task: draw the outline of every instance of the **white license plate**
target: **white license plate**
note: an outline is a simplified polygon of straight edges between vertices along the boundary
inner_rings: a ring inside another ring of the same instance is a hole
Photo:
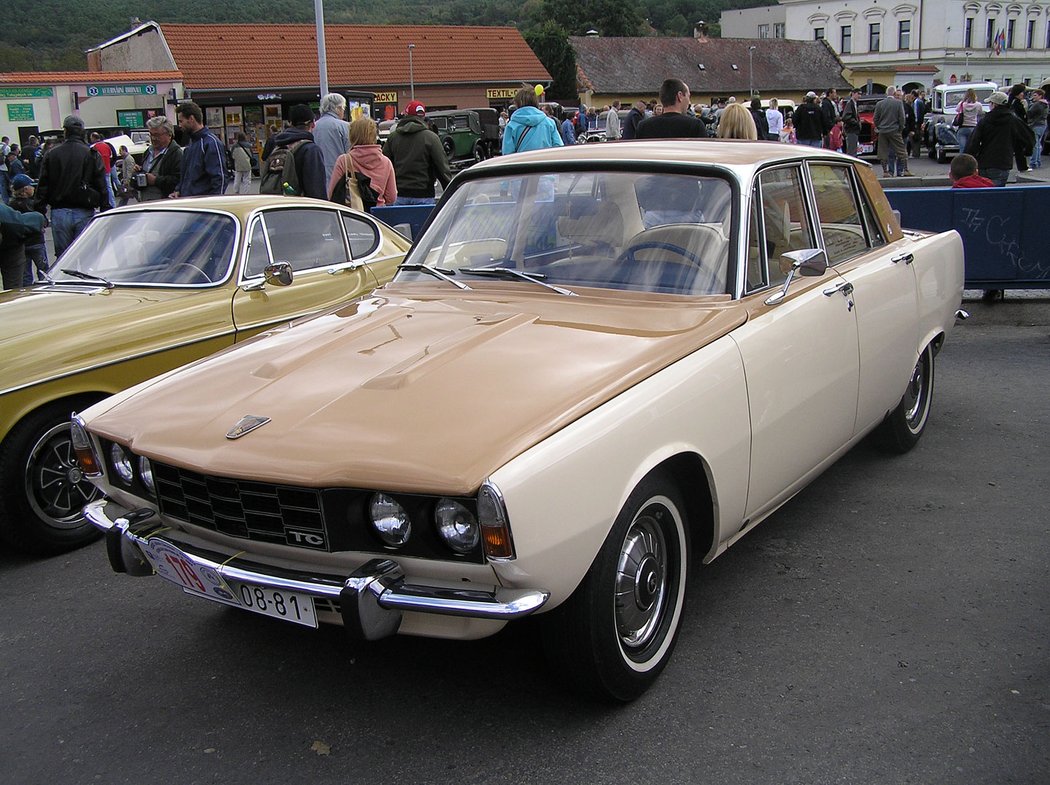
[[[874,145],[868,144],[859,144],[859,152],[863,154],[870,153],[874,152]]]
[[[146,541],[143,548],[145,554],[159,576],[181,587],[188,593],[215,601],[243,608],[267,616],[315,628],[318,626],[312,597],[287,590],[267,588],[239,582],[228,582],[213,568],[196,563],[177,547],[161,539],[151,539]]]

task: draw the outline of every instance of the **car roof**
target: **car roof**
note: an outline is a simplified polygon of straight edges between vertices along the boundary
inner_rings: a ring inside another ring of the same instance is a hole
[[[666,164],[706,164],[721,165],[730,168],[737,166],[750,168],[770,162],[796,160],[804,158],[836,156],[828,151],[799,145],[789,145],[776,142],[731,140],[727,139],[661,139],[619,141],[595,145],[578,145],[550,148],[502,156],[476,164],[471,170],[480,172],[492,168],[501,168],[510,164],[530,164],[584,162],[604,162],[614,164],[643,163],[648,162]],[[844,156],[838,156],[850,161],[857,160]]]
[[[289,207],[295,205],[336,207],[333,203],[305,197],[297,197],[278,195],[222,195],[149,201],[116,209],[122,212],[134,211],[205,210],[216,210],[244,217],[257,208],[268,207]]]

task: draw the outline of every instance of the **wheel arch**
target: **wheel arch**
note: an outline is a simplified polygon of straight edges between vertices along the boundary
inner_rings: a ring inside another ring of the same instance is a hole
[[[13,411],[10,415],[10,420],[5,417],[6,423],[6,429],[0,442],[0,447],[7,441],[11,433],[20,423],[46,409],[56,407],[61,404],[69,405],[71,413],[85,408],[113,394],[114,391],[95,390],[85,389],[86,390],[68,391],[43,398],[34,398],[25,400],[20,407],[16,403]]]
[[[697,452],[681,452],[665,459],[655,466],[646,476],[659,472],[665,473],[680,491],[687,507],[686,512],[693,554],[700,554],[705,561],[714,553],[717,543],[713,486],[710,469],[706,461]]]

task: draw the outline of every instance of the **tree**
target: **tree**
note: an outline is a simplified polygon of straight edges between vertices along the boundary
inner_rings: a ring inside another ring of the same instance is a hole
[[[581,35],[594,28],[602,35],[608,37],[638,36],[642,31],[643,17],[637,0],[580,0],[566,3],[562,0],[543,0],[544,17],[557,23],[572,35]]]
[[[568,36],[565,30],[554,21],[547,21],[540,26],[526,31],[523,36],[537,57],[554,79],[549,93],[552,98],[563,99],[577,96],[576,65],[575,53],[568,41]]]

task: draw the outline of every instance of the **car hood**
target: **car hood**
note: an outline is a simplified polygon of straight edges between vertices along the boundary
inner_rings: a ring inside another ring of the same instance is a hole
[[[442,283],[383,288],[370,297],[267,334],[238,348],[143,385],[85,412],[91,431],[128,444],[137,453],[204,473],[311,487],[351,487],[456,494],[473,493],[490,473],[531,446],[660,369],[742,324],[748,318],[743,308],[722,297],[679,302],[657,297],[524,295],[494,284],[452,296]],[[271,418],[269,423],[234,440],[226,434],[246,415]]]
[[[82,285],[38,286],[31,289],[7,291],[0,294],[0,343],[4,348],[4,362],[0,374],[0,391],[126,358],[172,342],[171,330],[184,330],[187,324],[207,331],[207,320],[217,318],[216,293],[202,295],[201,291],[121,288],[112,289],[86,284]],[[225,329],[229,331],[230,313],[228,307],[225,312]],[[206,301],[211,304],[207,315],[201,311]],[[216,322],[215,332],[223,328]]]

